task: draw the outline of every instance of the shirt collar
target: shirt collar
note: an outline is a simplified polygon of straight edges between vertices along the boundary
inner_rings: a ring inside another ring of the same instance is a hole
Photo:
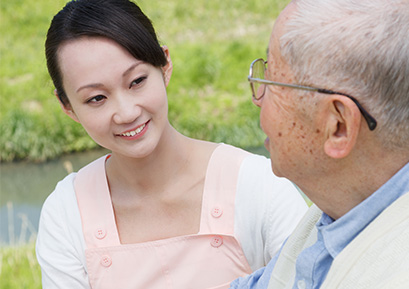
[[[334,258],[370,223],[385,209],[401,196],[409,191],[409,162],[390,179],[369,197],[355,207],[342,217],[335,221],[324,212],[320,220],[317,224],[318,233],[322,235],[325,246],[332,257]]]

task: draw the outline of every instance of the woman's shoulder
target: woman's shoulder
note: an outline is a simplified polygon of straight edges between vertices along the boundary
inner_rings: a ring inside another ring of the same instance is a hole
[[[57,211],[72,204],[76,202],[74,186],[74,181],[76,177],[77,173],[71,173],[65,177],[65,178],[58,182],[54,190],[47,198],[43,206],[43,210],[55,210]]]
[[[77,172],[71,173],[58,182],[53,192],[49,195],[44,204],[44,206],[58,207],[58,204],[68,204],[72,205],[77,204],[77,201],[75,191],[75,183],[80,177],[85,178],[89,177],[91,173],[97,171],[104,170],[105,159],[109,156],[105,155],[89,163],[83,167]]]
[[[74,188],[74,181],[77,173],[71,173],[58,183],[55,189],[48,197],[44,203],[41,211],[39,231],[38,234],[43,241],[45,236],[54,235],[51,237],[60,241],[64,240],[70,236],[69,238],[76,236],[76,240],[81,238],[81,222],[78,205]]]
[[[62,276],[56,271],[68,273],[73,268],[77,268],[74,270],[80,270],[81,266],[85,266],[85,256],[83,253],[85,249],[85,243],[82,231],[81,220],[77,203],[73,184],[77,173],[71,173],[58,183],[54,191],[47,198],[42,208],[39,225],[36,246],[37,258],[43,270],[48,270],[57,274],[59,279]],[[51,276],[48,275],[43,281],[47,282]]]
[[[215,151],[219,149],[219,156],[223,156],[226,160],[235,161],[239,160],[239,163],[241,167],[241,171],[245,170],[249,172],[256,177],[263,177],[267,175],[271,177],[275,178],[275,176],[272,172],[270,159],[262,155],[254,153],[244,149],[234,146],[221,143]]]
[[[249,154],[242,162],[238,179],[236,200],[237,204],[241,204],[250,211],[259,213],[260,216],[265,214],[269,215],[278,213],[289,216],[292,214],[297,215],[306,212],[307,206],[301,192],[298,189],[296,185],[286,178],[276,176],[272,170],[270,159],[264,156],[255,154]]]
[[[253,154],[241,148],[227,144],[221,143],[215,145],[213,150],[212,157],[214,159],[219,159],[221,163],[228,164],[235,162],[241,164],[242,160],[252,155]]]

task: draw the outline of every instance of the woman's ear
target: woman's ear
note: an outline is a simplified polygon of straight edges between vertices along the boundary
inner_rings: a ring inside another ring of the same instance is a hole
[[[69,103],[67,104],[62,103],[62,102],[59,96],[58,95],[56,88],[54,91],[54,94],[57,98],[64,113],[70,117],[70,118],[79,123],[81,123],[80,122],[78,118],[72,108],[70,104]]]
[[[327,103],[329,106],[329,110],[328,117],[325,128],[326,138],[324,146],[324,150],[327,155],[332,158],[343,158],[349,155],[356,143],[361,124],[361,115],[359,109],[351,99],[341,95],[334,95]]]
[[[168,47],[164,45],[163,47],[162,45],[162,49],[165,55],[167,60],[167,64],[166,65],[162,67],[162,70],[166,87],[169,85],[167,84],[169,84],[173,69],[173,65],[171,59]]]

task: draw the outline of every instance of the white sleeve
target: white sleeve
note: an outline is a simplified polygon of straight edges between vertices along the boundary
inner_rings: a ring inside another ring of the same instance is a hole
[[[238,181],[235,204],[235,231],[246,257],[253,271],[266,265],[269,261],[278,251],[285,240],[294,229],[308,208],[304,199],[294,184],[285,178],[280,178],[274,175],[271,168],[270,160],[262,156],[253,155],[246,158],[241,165]]]
[[[91,288],[88,281],[85,259],[85,243],[82,231],[81,219],[73,186],[73,181],[76,174],[71,174],[63,180],[59,182],[54,192],[48,197],[43,206],[41,213],[38,235],[36,245],[37,258],[41,267],[43,288],[65,288],[87,289]]]

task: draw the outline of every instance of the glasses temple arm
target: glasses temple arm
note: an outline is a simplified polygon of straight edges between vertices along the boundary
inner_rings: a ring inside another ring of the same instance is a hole
[[[349,98],[356,104],[367,123],[369,128],[371,131],[375,129],[377,125],[377,121],[367,112],[355,98],[347,94],[343,93],[336,92],[331,90],[323,89],[317,89],[317,92],[328,94],[337,94],[345,96]]]

